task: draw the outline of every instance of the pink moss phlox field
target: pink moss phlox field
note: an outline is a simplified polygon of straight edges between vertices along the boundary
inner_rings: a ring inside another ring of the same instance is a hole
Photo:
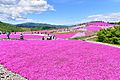
[[[5,67],[13,72],[17,73],[25,77],[30,80],[119,80],[120,78],[120,48],[112,47],[100,44],[91,43],[79,41],[64,40],[48,41],[37,41],[39,40],[34,41],[30,40],[25,40],[27,41],[0,41],[0,64],[4,65]]]
[[[108,27],[118,26],[114,24],[110,24],[105,22],[89,22],[91,23],[87,23],[86,27],[87,26],[86,30],[87,28],[87,31],[100,31],[101,29],[110,28]]]
[[[106,27],[116,26],[114,24],[110,24],[105,22],[91,22],[86,25],[88,26],[92,26],[90,25],[95,26],[100,26],[105,28]]]
[[[87,26],[87,31],[99,31],[103,28],[94,26],[89,26],[88,28]]]

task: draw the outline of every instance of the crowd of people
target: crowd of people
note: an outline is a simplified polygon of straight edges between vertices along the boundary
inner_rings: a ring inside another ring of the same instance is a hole
[[[46,33],[41,33],[42,34],[46,35],[41,38],[43,40],[56,40],[57,39],[55,35],[51,35],[45,32]],[[4,32],[0,31],[0,35],[4,34],[4,36],[5,34],[7,39],[13,39],[11,38],[10,38],[11,32]],[[24,36],[22,32],[18,35],[20,35],[20,39],[19,37],[20,40],[24,40]],[[40,34],[40,33],[36,33],[36,34]],[[16,34],[16,32],[13,33]]]
[[[45,37],[43,36],[42,40],[56,40],[56,36],[55,35],[51,35],[49,34]]]
[[[10,38],[11,32],[4,32],[0,31],[0,35],[5,34],[6,34],[7,39],[12,39]],[[20,40],[24,40],[24,37],[22,32],[20,35]],[[16,33],[16,32],[15,31],[15,33]]]

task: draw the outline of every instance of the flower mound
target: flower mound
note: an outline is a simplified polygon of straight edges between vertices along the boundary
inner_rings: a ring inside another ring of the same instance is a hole
[[[120,48],[117,48],[104,45],[100,44],[91,43],[79,41],[68,41],[64,40],[48,41],[36,41],[28,40],[30,41],[25,40],[27,41],[0,41],[0,64],[4,65],[6,68],[23,76],[30,80],[119,80],[120,78]]]

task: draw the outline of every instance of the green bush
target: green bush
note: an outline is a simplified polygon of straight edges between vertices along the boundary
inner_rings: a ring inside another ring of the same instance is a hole
[[[104,29],[98,32],[97,35],[98,36],[97,39],[98,42],[103,42],[113,44],[119,44],[120,46],[120,26],[115,26],[117,27],[113,27],[105,29]]]

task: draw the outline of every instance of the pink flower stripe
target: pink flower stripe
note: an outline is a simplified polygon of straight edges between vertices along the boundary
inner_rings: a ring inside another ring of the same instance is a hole
[[[24,38],[27,39],[31,39],[42,38],[42,36],[38,35],[24,35]],[[16,35],[12,34],[11,33],[10,38],[15,38],[19,39],[20,37],[20,35]],[[4,35],[0,35],[0,38],[7,38],[7,35],[5,33]]]

